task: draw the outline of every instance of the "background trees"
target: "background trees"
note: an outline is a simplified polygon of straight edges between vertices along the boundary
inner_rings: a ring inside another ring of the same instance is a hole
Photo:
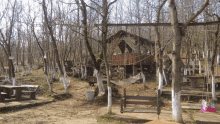
[[[169,11],[169,3],[163,4],[164,0],[160,0],[156,1],[152,0],[116,0],[90,0],[86,1],[82,0],[59,0],[55,1],[51,0],[38,0],[26,2],[21,0],[16,0],[6,1],[0,0],[0,49],[1,74],[8,75],[10,80],[14,85],[16,80],[14,72],[22,72],[22,75],[27,75],[26,69],[30,75],[32,68],[36,69],[43,65],[48,85],[52,92],[52,87],[49,78],[56,78],[56,73],[63,78],[64,85],[67,92],[66,79],[66,75],[64,66],[64,62],[68,60],[72,61],[75,66],[80,65],[82,79],[84,76],[83,66],[90,60],[94,62],[98,77],[100,91],[105,92],[101,80],[101,76],[99,72],[101,63],[105,63],[106,67],[106,75],[109,74],[108,52],[106,40],[107,38],[120,30],[125,30],[151,40],[159,43],[160,49],[164,47],[164,52],[170,54],[173,50],[181,49],[181,51],[176,51],[178,54],[186,57],[186,61],[185,70],[195,62],[192,54],[196,51],[204,55],[204,58],[207,58],[206,70],[209,70],[209,59],[211,56],[211,73],[214,77],[214,69],[215,61],[220,51],[217,47],[219,43],[219,25],[206,26],[186,27],[191,22],[196,22],[219,21],[220,1],[216,0],[209,1],[209,5],[204,4],[205,11],[198,11],[205,0],[169,0],[171,5],[175,5],[175,20],[179,20],[175,23],[185,23],[184,32],[178,29],[174,30],[173,27],[164,27],[130,26],[107,27],[107,23],[150,23],[155,22],[166,23],[170,23],[174,24],[174,16],[172,15],[173,9]],[[175,44],[167,43],[178,31],[178,35],[184,34],[180,39],[173,37],[181,46],[175,46]],[[179,91],[179,87],[174,83],[181,81],[178,72],[178,79],[173,80],[173,85],[177,89],[175,92]],[[173,62],[180,58],[174,55]],[[103,26],[94,27],[97,23]],[[162,5],[163,6],[158,13],[158,8]],[[160,51],[159,58],[164,54]],[[15,59],[9,59],[11,55]],[[172,70],[176,72],[181,70]],[[213,89],[213,97],[215,97],[214,93]],[[176,65],[180,64],[177,61]],[[160,67],[160,74],[162,72]],[[207,50],[211,51],[210,54]],[[109,85],[109,77],[108,82]]]

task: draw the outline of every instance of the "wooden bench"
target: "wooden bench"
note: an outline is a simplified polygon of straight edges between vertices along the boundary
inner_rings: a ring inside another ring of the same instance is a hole
[[[22,90],[22,93],[26,95],[26,94],[30,94],[30,99],[36,99],[36,92],[39,87],[39,85],[22,85],[20,86],[26,87],[27,90]]]
[[[124,90],[124,95],[121,99],[121,108],[120,112],[123,113],[157,113],[158,117],[159,120],[160,111],[161,113],[160,107],[161,103],[160,98],[160,90],[158,90],[157,95],[158,93],[157,97],[145,96],[132,96],[126,95],[126,87]],[[127,104],[134,104],[151,105],[157,105],[157,109],[135,108],[127,108]],[[132,99],[137,101],[128,101],[126,100],[131,100]],[[150,100],[152,101],[149,101]]]
[[[0,92],[0,102],[4,102],[5,100],[5,96],[8,94],[4,92]]]
[[[208,91],[211,91],[212,87],[212,83],[206,83],[208,88]],[[215,87],[219,88],[220,84],[220,82],[215,82]]]

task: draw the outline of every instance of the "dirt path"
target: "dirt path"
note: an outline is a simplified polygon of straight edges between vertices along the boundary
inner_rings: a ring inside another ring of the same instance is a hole
[[[98,107],[91,105],[87,102],[86,97],[85,91],[89,90],[88,83],[77,82],[73,82],[75,83],[72,83],[70,89],[69,88],[70,93],[72,96],[72,98],[64,100],[53,102],[53,103],[37,107],[35,107],[14,112],[10,112],[5,114],[0,114],[0,123],[5,123],[3,124],[12,123],[16,124],[21,123],[28,123],[26,124],[33,123],[41,124],[44,123],[46,124],[51,123],[68,124],[68,123],[72,124],[73,123],[97,123],[96,117],[101,113],[98,113]]]
[[[0,114],[0,123],[7,124],[47,124],[72,124],[79,123],[77,124],[101,123],[96,121],[98,116],[104,115],[107,111],[106,106],[95,106],[87,102],[86,93],[87,90],[94,90],[95,87],[91,88],[89,87],[88,83],[73,79],[75,80],[71,80],[69,91],[71,97],[67,98],[63,100],[60,99],[55,102],[41,106],[29,108],[13,112],[6,113],[4,114]],[[144,121],[144,123],[148,122],[152,120],[157,119],[157,115],[155,113],[151,114],[143,114],[139,113],[135,114],[134,113],[128,114],[130,113],[120,114],[120,105],[113,105],[113,112],[116,114],[115,117],[120,119],[133,120],[137,119]],[[152,83],[148,82],[146,90],[142,90],[142,84],[134,84],[125,87],[129,90],[128,94],[141,95],[145,95],[147,94],[151,96],[155,95],[154,89],[155,91],[155,83],[151,82]],[[217,118],[220,118],[220,115],[216,113],[203,113],[193,113],[194,120],[197,121],[202,120],[200,121],[207,122],[207,119],[209,119],[213,117],[212,122],[215,123],[219,121]],[[161,112],[160,119],[168,120],[172,120],[172,110],[169,102],[164,103],[166,107],[163,107]],[[56,91],[58,94],[56,98],[63,98],[62,95],[64,93],[63,84],[61,83],[59,87]],[[183,118],[185,122],[191,123],[193,120],[190,113],[183,113]],[[118,87],[121,95],[124,87]]]

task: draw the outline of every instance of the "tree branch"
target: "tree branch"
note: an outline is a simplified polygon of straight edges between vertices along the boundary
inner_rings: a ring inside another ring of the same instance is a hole
[[[0,44],[2,47],[6,55],[7,57],[8,55],[7,51],[1,41]]]
[[[172,36],[172,38],[168,40],[166,44],[165,44],[161,50],[163,52],[165,48],[170,42],[173,38]]]
[[[59,2],[66,4],[77,4],[75,3],[67,3],[63,1],[59,0]]]
[[[108,4],[107,8],[108,10],[110,6],[116,2],[118,1],[116,0],[112,1],[114,2],[109,3],[109,6]]]
[[[101,41],[94,38],[90,37],[87,36],[87,38],[91,39],[97,42],[101,45],[103,43]],[[83,34],[82,33],[71,28],[70,27],[71,30],[78,33],[83,36],[85,35]]]
[[[98,3],[92,0],[90,0],[90,1],[100,8],[102,8]]]
[[[206,6],[210,5],[209,4],[209,0],[205,0],[205,1],[199,10],[194,14],[189,18],[191,19],[188,19],[185,23],[185,27],[187,27],[190,23],[192,21],[206,8]]]
[[[97,12],[97,13],[103,17],[102,13],[101,13],[96,9],[95,8],[90,6],[86,4],[86,6],[90,8],[91,9],[92,9]]]

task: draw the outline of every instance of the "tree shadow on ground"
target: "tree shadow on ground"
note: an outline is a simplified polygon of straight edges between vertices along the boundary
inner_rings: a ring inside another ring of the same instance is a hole
[[[103,119],[108,120],[112,120],[128,123],[140,123],[138,124],[142,123],[146,123],[151,121],[153,120],[143,119],[136,118],[129,116],[125,116],[117,115],[109,116],[111,115],[105,116],[105,115],[100,117]]]
[[[53,95],[53,98],[56,100],[62,101],[63,100],[69,99],[73,97],[72,94],[66,93],[62,94],[59,94]]]
[[[202,121],[195,121],[196,124],[220,124],[220,122],[214,122]]]

